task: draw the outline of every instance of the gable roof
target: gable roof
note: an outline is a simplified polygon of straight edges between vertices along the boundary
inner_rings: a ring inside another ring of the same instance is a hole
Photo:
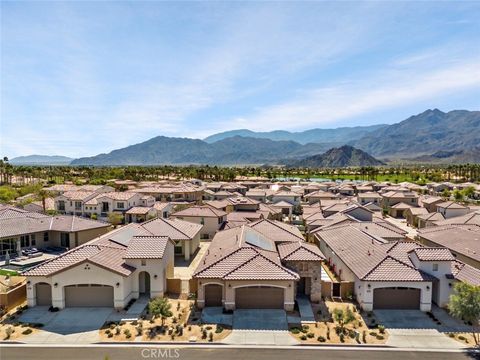
[[[172,214],[172,216],[177,216],[198,217],[216,217],[216,218],[225,216],[227,213],[211,206],[193,206],[179,211]]]
[[[312,244],[300,241],[295,243],[283,243],[278,246],[278,250],[281,260],[288,261],[320,261],[325,260],[325,257],[318,247]]]
[[[126,250],[125,254],[123,258],[126,259],[162,259],[164,256],[165,250],[170,239],[165,236],[134,236],[130,241]]]
[[[191,240],[199,233],[203,226],[200,224],[196,224],[191,222],[185,221],[178,219],[172,219],[156,218],[149,221],[145,222],[141,224],[142,228],[154,235],[166,236],[175,241],[182,240]]]

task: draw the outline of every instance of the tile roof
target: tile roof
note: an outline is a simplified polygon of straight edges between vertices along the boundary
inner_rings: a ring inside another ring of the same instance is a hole
[[[278,250],[281,260],[288,261],[320,261],[325,260],[325,257],[318,247],[315,245],[300,241],[295,243],[283,243],[278,246]]]
[[[444,202],[436,204],[437,208],[454,209],[468,209],[467,207],[453,201],[448,201]]]
[[[128,276],[136,269],[126,264],[123,259],[125,253],[125,249],[103,245],[89,244],[85,244],[44,262],[24,272],[23,276],[50,276],[54,274],[85,262],[89,262],[117,273],[123,276]]]
[[[106,193],[102,193],[97,196],[97,200],[98,199],[105,197],[114,200],[128,200],[135,196],[137,196],[139,195],[135,192],[110,192]]]
[[[216,218],[225,216],[227,213],[223,211],[210,206],[193,206],[179,211],[172,214],[172,216],[177,216],[198,217],[214,217]]]
[[[345,225],[331,228],[327,228],[316,233],[317,239],[326,243],[352,272],[361,280],[376,281],[427,281],[432,280],[430,276],[415,268],[406,255],[403,243],[390,243],[379,237],[373,236],[351,225]],[[417,246],[419,244],[410,243],[406,247]]]
[[[424,228],[418,230],[418,236],[427,240],[433,243],[449,249],[454,252],[458,253],[480,262],[480,226],[474,225],[445,225],[443,226],[436,226]]]
[[[277,242],[283,242],[304,240],[303,236],[299,229],[295,226],[283,223],[283,222],[265,219],[249,224],[252,228]]]
[[[411,251],[417,256],[420,261],[454,261],[455,257],[452,254],[449,249],[445,248],[426,247],[417,248]]]
[[[137,214],[142,215],[147,214],[151,209],[152,211],[152,207],[140,206],[133,206],[135,207],[131,207],[126,213],[127,214]]]
[[[153,235],[166,236],[175,241],[182,240],[191,240],[199,233],[203,226],[202,225],[178,219],[170,219],[156,218],[141,224],[142,228],[148,231]]]
[[[126,250],[125,254],[123,258],[126,259],[163,259],[167,245],[170,240],[167,236],[134,236],[130,241]]]
[[[455,261],[451,263],[451,269],[454,279],[476,286],[480,286],[480,269],[475,268],[467,264],[465,264],[459,261]]]

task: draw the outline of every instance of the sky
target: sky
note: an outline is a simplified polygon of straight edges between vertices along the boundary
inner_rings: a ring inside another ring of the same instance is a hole
[[[222,131],[246,128],[257,131],[283,130],[298,131],[313,128],[326,128],[398,122],[428,109],[438,108],[443,111],[457,109],[480,110],[480,2],[455,1],[307,2],[239,2],[81,1],[55,2],[1,1],[0,118],[0,155],[12,157],[31,154],[62,155],[73,157],[90,156],[144,141],[159,135],[180,137],[201,138]]]

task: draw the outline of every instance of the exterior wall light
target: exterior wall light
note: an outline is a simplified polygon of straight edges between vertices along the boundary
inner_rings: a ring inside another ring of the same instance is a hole
[[[427,285],[426,289],[429,290],[430,290],[430,286]]]
[[[54,287],[57,288],[58,287],[58,283],[56,283],[58,282],[54,283]]]
[[[158,277],[156,273],[154,276],[154,279],[158,279],[156,278]]]
[[[369,284],[366,286],[370,289],[371,288],[371,284]]]
[[[120,285],[120,283],[118,281],[116,284],[117,289]]]

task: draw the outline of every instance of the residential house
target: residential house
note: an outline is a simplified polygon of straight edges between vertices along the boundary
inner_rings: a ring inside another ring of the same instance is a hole
[[[212,239],[222,226],[227,219],[227,213],[222,210],[219,210],[209,206],[201,206],[197,205],[179,211],[172,214],[171,218],[183,220],[202,225],[200,236],[201,239]]]
[[[447,219],[464,215],[468,214],[471,210],[467,207],[458,203],[451,201],[447,201],[445,202],[438,203],[436,204],[437,212],[438,212],[443,215],[445,219]]]
[[[321,265],[324,259],[318,248],[311,244],[305,243],[301,235],[296,228],[280,223],[263,220],[254,224],[245,225],[219,232],[212,241],[210,248],[200,262],[193,276],[198,282],[198,292],[197,303],[200,308],[214,306],[222,306],[228,310],[247,308],[280,309],[293,310],[296,294],[308,294],[312,299],[321,300]]]
[[[110,307],[123,310],[132,299],[137,299],[141,296],[154,297],[162,297],[166,291],[166,279],[173,276],[174,250],[174,243],[168,236],[154,236],[145,232],[141,227],[135,224],[130,225],[120,228],[25,271],[23,275],[27,277],[27,305],[32,306],[52,306],[61,309],[68,307]]]

